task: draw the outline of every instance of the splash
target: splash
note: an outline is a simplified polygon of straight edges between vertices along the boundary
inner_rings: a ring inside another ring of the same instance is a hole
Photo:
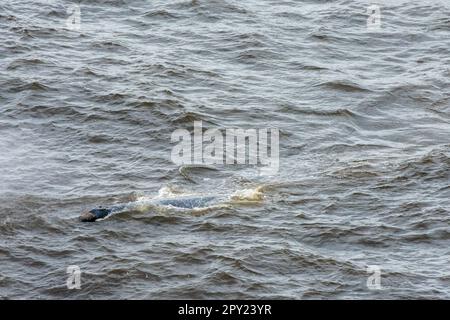
[[[238,190],[233,193],[230,197],[231,200],[235,202],[258,202],[264,200],[263,186],[258,186],[258,187],[251,189],[252,188],[246,189]]]
[[[140,196],[136,198],[135,202],[144,204],[149,202],[153,200],[169,198],[177,197],[182,196],[192,195],[193,194],[186,193],[172,186],[165,186],[161,188],[160,188],[157,195],[151,196]]]
[[[155,197],[156,199],[163,198],[173,197],[185,194],[172,186],[165,186],[161,188],[160,188],[158,192],[158,195]]]

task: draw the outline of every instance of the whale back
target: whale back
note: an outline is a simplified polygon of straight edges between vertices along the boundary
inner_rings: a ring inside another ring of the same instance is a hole
[[[209,206],[212,202],[216,200],[216,197],[212,196],[202,196],[200,197],[188,197],[168,199],[164,199],[158,200],[158,204],[166,206],[171,206],[179,208],[191,209],[198,208],[203,208]]]

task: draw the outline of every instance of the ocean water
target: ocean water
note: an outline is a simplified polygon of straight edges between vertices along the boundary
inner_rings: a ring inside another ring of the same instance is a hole
[[[235,299],[240,298],[309,299],[450,299],[450,1],[284,0],[164,0],[2,0],[0,10],[0,299]],[[194,121],[202,121],[204,128],[279,128],[279,171],[265,176],[256,165],[223,165],[181,168],[171,160],[171,134],[178,129],[192,129]],[[169,207],[127,211],[94,223],[79,223],[78,216],[87,209],[150,198],[198,194],[227,196],[232,201],[197,210],[179,210]],[[67,267],[75,265],[81,269],[81,289],[67,289]],[[368,7],[378,3],[380,24],[373,25]],[[366,284],[379,274],[380,286],[375,288]],[[75,17],[75,24],[65,24],[70,17]]]

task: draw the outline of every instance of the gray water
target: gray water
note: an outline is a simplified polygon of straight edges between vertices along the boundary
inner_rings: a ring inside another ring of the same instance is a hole
[[[0,13],[0,299],[111,299],[218,298],[333,299],[450,298],[450,3],[446,1],[381,1],[381,29],[367,29],[367,1],[175,0],[86,0],[79,2],[64,0],[1,0]],[[194,119],[203,121],[204,128],[280,128],[280,168],[276,175],[259,175],[258,166],[234,165],[187,169],[184,175],[171,160],[171,133],[178,128],[192,129]],[[79,223],[78,214],[91,208],[170,194],[251,195],[237,201],[200,210],[178,210],[169,207],[127,211],[94,223]],[[66,284],[70,264],[81,268],[81,289],[69,290]],[[71,6],[80,3],[80,30],[68,30],[66,24]],[[381,273],[381,289],[369,289],[367,267],[377,265]]]

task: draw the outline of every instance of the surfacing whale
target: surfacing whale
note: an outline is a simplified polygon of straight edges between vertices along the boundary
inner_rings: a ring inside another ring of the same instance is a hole
[[[185,197],[172,198],[158,199],[154,199],[147,202],[147,204],[169,206],[177,208],[187,209],[204,208],[209,206],[215,203],[220,199],[216,196],[183,196]],[[131,204],[119,204],[108,208],[99,207],[85,212],[80,215],[79,220],[82,222],[93,222],[99,219],[105,218],[113,213],[121,212],[126,209],[130,209],[134,206]]]

